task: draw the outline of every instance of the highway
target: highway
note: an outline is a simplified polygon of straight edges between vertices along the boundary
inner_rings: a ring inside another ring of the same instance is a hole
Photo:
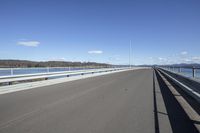
[[[156,78],[153,78],[154,74],[152,69],[142,69],[140,70],[135,70],[122,72],[74,81],[38,88],[0,95],[0,133],[156,133],[160,132],[167,133],[173,132],[171,126],[169,118],[162,96],[159,92],[160,92],[159,84]],[[190,128],[184,127],[191,131]],[[176,131],[181,131],[177,129]],[[183,130],[183,132],[187,130]]]

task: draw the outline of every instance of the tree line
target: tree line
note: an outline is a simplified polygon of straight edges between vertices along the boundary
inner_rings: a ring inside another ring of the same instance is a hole
[[[61,61],[42,61],[38,62],[36,61],[20,60],[0,60],[0,67],[2,68],[19,67],[87,67],[85,66],[90,67],[108,67],[111,65],[104,63],[88,62],[77,62]]]

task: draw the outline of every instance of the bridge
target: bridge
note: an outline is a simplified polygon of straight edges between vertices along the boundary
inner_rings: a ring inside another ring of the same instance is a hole
[[[106,69],[82,71],[47,74],[11,77],[3,77],[0,81],[3,85],[0,88],[0,133],[87,133],[198,133],[200,130],[200,119],[199,82],[168,70],[164,68],[122,68],[118,69]],[[46,79],[39,81],[22,83],[26,80],[34,80],[37,79]],[[52,77],[61,77],[62,78],[48,79]],[[14,84],[17,80],[21,84]],[[9,82],[6,84],[2,83]]]

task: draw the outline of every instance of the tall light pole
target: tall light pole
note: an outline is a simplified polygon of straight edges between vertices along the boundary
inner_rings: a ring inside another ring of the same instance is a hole
[[[129,52],[129,66],[131,69],[131,60],[132,48],[132,43],[130,39]]]

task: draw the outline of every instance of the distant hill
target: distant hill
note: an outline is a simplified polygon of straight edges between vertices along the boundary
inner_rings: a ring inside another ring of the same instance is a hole
[[[164,66],[168,66],[181,67],[188,67],[186,68],[196,67],[200,68],[200,64],[196,63],[189,64],[183,63],[179,64],[175,64],[169,65],[161,65]]]
[[[191,68],[193,67],[200,68],[200,64],[196,63],[187,64],[185,63],[179,63],[181,64],[177,64],[163,65],[155,65],[157,64],[151,65],[137,65],[140,67],[151,67],[155,66],[166,67],[178,67]]]
[[[96,66],[102,66],[107,67],[111,65],[103,63],[89,62],[75,62],[59,61],[49,61],[39,62],[35,61],[21,60],[0,60],[0,66],[1,68],[16,67],[78,67],[91,66],[89,67]]]

